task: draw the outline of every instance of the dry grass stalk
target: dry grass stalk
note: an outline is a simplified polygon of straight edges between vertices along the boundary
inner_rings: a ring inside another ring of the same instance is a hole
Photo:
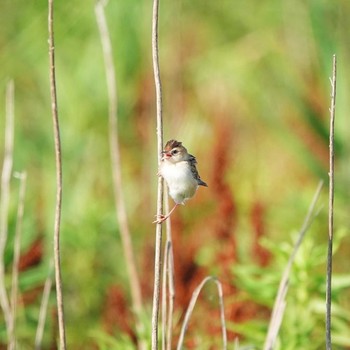
[[[13,158],[14,130],[14,84],[12,80],[7,84],[6,93],[6,114],[5,133],[4,158],[1,179],[0,213],[0,303],[4,316],[8,339],[10,339],[11,319],[12,318],[10,305],[5,284],[5,274],[4,255],[8,233],[8,216],[10,197],[10,181],[12,172]]]
[[[19,197],[17,213],[16,226],[15,236],[14,241],[14,253],[12,273],[11,300],[11,323],[10,332],[9,349],[14,350],[16,347],[16,315],[18,295],[18,271],[20,255],[20,250],[22,230],[22,226],[24,210],[24,201],[26,189],[26,182],[27,176],[25,172],[20,173],[15,175],[20,181]]]
[[[166,242],[164,252],[163,272],[162,277],[162,315],[161,319],[162,331],[162,350],[165,350],[167,347],[166,328],[167,330],[168,308],[167,297],[168,293],[167,288],[167,283],[168,265],[168,261],[167,257],[168,257],[171,246],[168,242]]]
[[[152,28],[152,52],[154,76],[156,93],[157,119],[157,139],[158,161],[159,166],[161,162],[163,145],[163,131],[162,108],[162,94],[160,74],[159,63],[158,34],[159,0],[154,0],[153,5]],[[152,312],[152,350],[158,350],[158,328],[159,310],[160,298],[161,260],[162,238],[162,224],[156,224],[155,252],[154,275],[154,286]],[[158,217],[163,214],[163,179],[160,175],[158,178],[157,205],[157,215]]]
[[[225,317],[224,310],[223,293],[221,284],[215,277],[211,276],[207,276],[199,285],[195,290],[192,295],[189,305],[186,311],[185,317],[183,322],[177,347],[177,350],[181,350],[183,346],[184,339],[187,328],[196,303],[199,295],[204,286],[209,282],[212,281],[216,284],[218,292],[220,312],[220,316],[222,332],[223,350],[227,350],[227,337]]]
[[[174,271],[173,250],[171,230],[171,217],[166,222],[166,240],[164,256],[163,271],[162,296],[162,350],[171,350],[172,339],[173,315],[175,294],[174,277]],[[167,199],[165,202],[165,212],[169,212],[169,203]],[[169,197],[167,191],[165,191],[165,198]]]
[[[334,130],[335,116],[336,94],[336,74],[337,66],[336,55],[333,55],[333,63],[332,76],[330,80],[331,86],[331,95],[330,118],[329,148],[329,220],[328,235],[329,233],[328,242],[327,265],[326,299],[326,350],[332,350],[331,331],[331,310],[332,280],[332,265],[333,243],[333,225],[334,203]]]
[[[45,282],[43,292],[39,313],[39,318],[36,332],[35,343],[35,350],[40,350],[42,347],[42,340],[44,331],[47,312],[50,293],[51,291],[53,280],[52,275],[54,267],[53,259],[51,259],[50,262],[48,275]]]
[[[171,241],[167,241],[168,246],[169,246],[167,258],[168,270],[168,312],[166,332],[166,339],[167,343],[166,350],[171,350],[172,340],[173,317],[174,305],[175,295],[174,272],[174,267],[173,248],[172,243]]]
[[[264,350],[272,350],[276,341],[278,334],[283,318],[284,311],[286,306],[285,298],[287,293],[291,268],[298,250],[308,229],[313,221],[313,219],[317,216],[318,212],[314,213],[315,206],[319,197],[323,184],[322,180],[318,186],[315,193],[312,201],[309,208],[303,224],[300,230],[297,242],[295,243],[293,251],[289,259],[281,280],[279,286],[278,292],[275,301],[271,317],[267,335],[264,346]]]
[[[101,1],[97,1],[95,8],[96,19],[99,28],[105,66],[107,84],[109,107],[109,134],[110,150],[116,210],[116,214],[118,221],[123,248],[129,279],[133,309],[136,314],[137,318],[136,326],[138,334],[144,334],[144,326],[141,321],[142,305],[142,300],[141,289],[134,256],[124,199],[121,172],[121,165],[118,134],[118,104],[117,85],[115,77],[115,69],[113,61],[112,48],[109,32],[104,10],[105,4]],[[142,340],[139,344],[139,349],[145,349],[146,345]]]
[[[56,174],[56,204],[55,211],[54,234],[54,260],[55,270],[56,292],[57,307],[60,345],[61,350],[66,350],[66,341],[64,315],[64,307],[62,287],[61,267],[60,258],[60,230],[61,218],[62,196],[62,170],[61,147],[59,121],[58,115],[57,100],[55,65],[54,27],[54,0],[48,0],[48,17],[49,67],[51,102],[51,111],[53,124],[53,128],[55,148]]]

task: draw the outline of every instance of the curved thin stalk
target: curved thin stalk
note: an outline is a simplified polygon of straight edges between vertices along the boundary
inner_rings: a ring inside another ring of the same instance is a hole
[[[159,63],[158,32],[159,0],[154,0],[153,5],[152,28],[152,52],[154,76],[156,93],[157,117],[157,139],[158,161],[159,166],[161,162],[163,145],[163,132],[162,109],[162,96]],[[155,251],[154,276],[154,286],[152,312],[152,350],[158,350],[158,323],[159,315],[160,293],[161,265],[162,230],[162,224],[157,223],[156,226]],[[158,178],[157,205],[157,217],[163,214],[163,179],[160,175]]]
[[[54,261],[55,269],[56,291],[57,308],[58,318],[59,332],[60,346],[61,350],[66,350],[66,341],[64,315],[64,308],[62,286],[60,255],[60,231],[61,217],[62,195],[62,170],[61,147],[59,122],[57,104],[56,78],[55,75],[55,57],[54,34],[53,23],[54,25],[53,6],[54,0],[48,0],[48,25],[49,41],[49,71],[50,81],[51,103],[51,107],[53,126],[55,149],[56,171],[56,203],[54,229]]]
[[[199,285],[194,291],[185,315],[184,322],[183,322],[177,347],[177,350],[181,350],[183,345],[184,337],[193,311],[199,295],[203,288],[208,282],[212,281],[216,284],[218,292],[219,300],[220,314],[222,333],[223,346],[223,350],[227,350],[227,337],[225,317],[224,310],[223,297],[223,293],[221,283],[215,277],[211,276],[207,276]]]

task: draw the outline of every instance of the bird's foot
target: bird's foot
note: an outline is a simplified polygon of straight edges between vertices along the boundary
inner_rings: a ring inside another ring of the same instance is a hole
[[[153,223],[160,224],[164,222],[169,216],[170,215],[166,215],[160,214],[162,215],[156,215],[156,220],[151,223]]]

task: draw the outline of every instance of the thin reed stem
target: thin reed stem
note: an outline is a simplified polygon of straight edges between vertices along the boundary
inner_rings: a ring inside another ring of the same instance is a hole
[[[329,148],[329,210],[328,214],[329,218],[328,237],[327,269],[326,292],[326,350],[332,350],[331,331],[331,307],[332,285],[332,265],[333,245],[334,203],[334,131],[335,117],[336,95],[336,78],[337,64],[336,55],[333,55],[333,61],[332,78],[330,79],[331,85],[331,95],[330,118]]]
[[[174,271],[173,250],[171,228],[171,217],[166,221],[166,241],[164,249],[163,277],[162,286],[162,350],[171,350],[172,336],[172,326],[174,303],[175,296],[174,277]],[[165,202],[165,212],[169,212],[168,192],[166,187],[164,193],[166,199]]]
[[[109,138],[113,180],[115,205],[116,205],[116,214],[119,226],[125,260],[128,273],[133,309],[137,317],[136,326],[138,334],[144,334],[144,326],[141,320],[142,306],[142,297],[140,283],[137,271],[128,222],[123,191],[121,171],[121,164],[118,133],[118,105],[117,84],[115,76],[115,69],[113,61],[112,46],[104,9],[104,3],[98,0],[95,6],[96,21],[98,25],[103,52],[105,67],[108,94],[109,108]],[[138,345],[139,349],[146,349],[146,344],[141,340]]]
[[[5,284],[5,267],[4,256],[8,233],[8,216],[10,197],[10,182],[12,170],[13,160],[14,128],[14,84],[12,80],[7,84],[6,93],[6,114],[5,133],[4,158],[1,179],[0,210],[0,303],[4,316],[8,339],[10,339],[11,317],[11,310]]]
[[[60,230],[61,218],[62,196],[62,166],[61,147],[59,121],[58,115],[56,82],[55,69],[55,57],[54,34],[54,0],[48,0],[48,13],[49,55],[49,72],[50,82],[51,104],[51,110],[53,125],[53,129],[55,148],[56,174],[56,202],[54,228],[54,260],[55,270],[56,292],[57,307],[60,345],[61,350],[66,350],[66,339],[64,315],[64,307],[62,287],[61,267],[60,258]]]
[[[163,266],[162,285],[162,314],[161,318],[162,332],[162,350],[165,350],[167,345],[166,339],[167,317],[168,319],[167,312],[168,314],[167,293],[167,274],[168,264],[167,257],[169,252],[170,246],[170,245],[166,243],[165,245],[164,260]]]
[[[152,28],[152,52],[155,87],[156,93],[157,119],[157,139],[158,161],[158,166],[160,165],[162,157],[163,141],[163,131],[162,108],[162,92],[160,75],[159,62],[158,35],[159,0],[154,0],[153,5]],[[152,312],[152,350],[158,350],[158,323],[159,315],[161,267],[162,231],[162,224],[158,223],[156,225],[155,250],[154,275],[154,286]],[[163,179],[160,175],[158,178],[157,205],[157,217],[161,216],[163,212]]]
[[[172,242],[171,219],[170,217],[166,222],[166,243],[167,249],[166,254],[164,258],[164,263],[167,262],[167,289],[166,289],[168,297],[168,311],[166,323],[166,334],[162,335],[166,338],[166,350],[172,350],[172,337],[173,319],[173,315],[175,295],[174,267],[173,243]],[[166,202],[165,212],[169,212],[168,192],[166,189],[165,198],[165,204]],[[165,293],[165,289],[163,292]]]
[[[162,349],[170,350],[172,341],[172,325],[174,305],[175,294],[174,279],[174,270],[173,253],[172,240],[167,239],[165,246],[163,270],[162,297]],[[170,217],[168,220],[170,221]]]
[[[49,268],[48,275],[45,282],[43,292],[40,308],[39,313],[38,325],[37,326],[35,341],[35,350],[40,350],[42,347],[42,342],[44,331],[46,319],[49,300],[49,298],[52,286],[53,281],[52,272],[53,274],[54,264],[53,259],[51,259],[49,264]]]
[[[166,349],[171,350],[172,348],[172,341],[173,319],[174,307],[175,293],[174,270],[174,262],[173,249],[172,242],[168,241],[169,248],[167,257],[168,265],[168,314],[166,332],[166,339],[167,345]]]
[[[21,238],[22,234],[22,228],[24,209],[24,203],[26,188],[26,182],[27,176],[25,171],[16,175],[20,181],[19,197],[17,213],[16,226],[15,236],[14,243],[14,254],[12,272],[11,302],[11,315],[12,315],[10,332],[9,349],[12,350],[16,348],[16,315],[18,295],[18,271],[20,255]]]

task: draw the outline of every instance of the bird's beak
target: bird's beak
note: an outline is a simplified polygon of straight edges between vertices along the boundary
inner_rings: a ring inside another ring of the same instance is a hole
[[[172,157],[171,153],[166,151],[162,151],[163,157],[165,159],[171,158]]]

